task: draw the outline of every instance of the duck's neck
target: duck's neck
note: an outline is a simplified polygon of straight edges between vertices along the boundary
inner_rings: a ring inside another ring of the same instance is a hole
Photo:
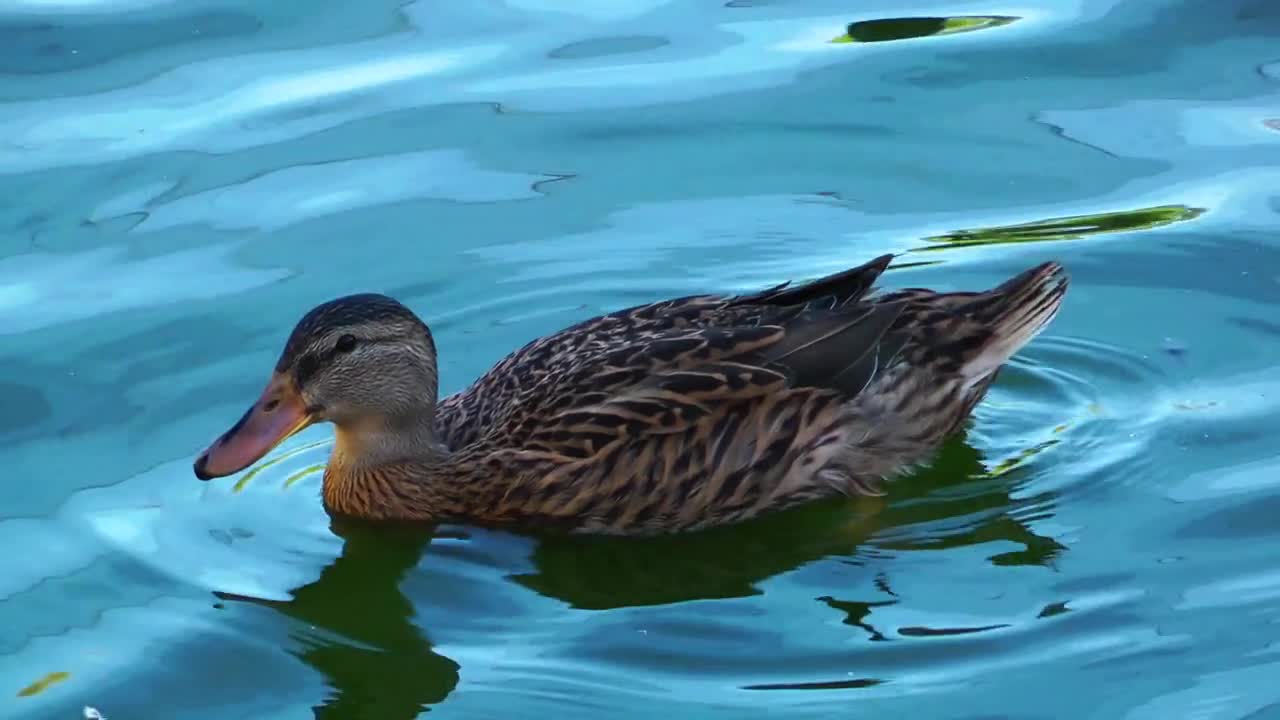
[[[414,460],[430,460],[447,455],[447,448],[437,439],[434,428],[434,412],[424,412],[416,415],[399,418],[376,418],[354,423],[340,424],[335,427],[335,444],[330,464],[337,462],[351,468],[379,466]]]
[[[459,498],[452,497],[451,482],[433,482],[436,469],[448,467],[449,449],[436,438],[431,413],[425,413],[420,416],[342,425],[335,427],[335,444],[324,474],[323,493],[326,506],[339,513],[375,519],[429,520],[459,514]]]

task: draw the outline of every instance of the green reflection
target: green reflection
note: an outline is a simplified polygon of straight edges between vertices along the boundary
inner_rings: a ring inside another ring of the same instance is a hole
[[[1013,22],[1019,18],[1012,16],[957,16],[953,17],[920,17],[886,18],[854,22],[848,25],[845,34],[833,39],[832,43],[847,43],[856,42],[865,43],[890,41],[940,35],[944,35],[1002,26]]]
[[[1177,204],[1122,211],[1055,218],[1019,224],[983,228],[958,230],[943,234],[923,238],[935,244],[912,251],[930,251],[955,247],[1075,239],[1098,234],[1145,230],[1194,219],[1203,214],[1207,209]]]
[[[1016,500],[1010,494],[1026,477],[1025,465],[988,460],[961,438],[952,439],[930,466],[890,486],[890,497],[831,501],[768,516],[753,522],[694,534],[643,538],[578,537],[541,533],[532,557],[533,571],[512,577],[520,586],[583,609],[607,609],[754,595],[761,581],[828,556],[856,560],[859,547],[937,551],[1004,540],[1021,548],[989,559],[995,565],[1048,565],[1066,548],[1051,538],[1036,534],[1014,511],[1034,503],[1041,518],[1052,511],[1051,494]],[[386,720],[411,720],[448,697],[459,681],[459,664],[435,652],[425,630],[415,622],[414,607],[399,588],[404,576],[417,566],[432,537],[433,527],[384,526],[335,517],[331,529],[345,540],[341,555],[313,582],[295,590],[287,602],[216,593],[222,599],[267,607],[305,626],[297,656],[326,679],[333,692],[313,707],[315,718],[377,717]],[[824,597],[823,601],[872,640],[885,639],[872,618],[875,609],[897,600],[863,603]],[[966,517],[966,523],[946,522],[946,532],[919,532],[890,540],[871,537],[886,528],[926,525]],[[842,679],[838,687],[866,687],[882,681],[875,678]],[[811,689],[806,685],[751,686],[755,689]],[[876,584],[889,587],[883,573]]]
[[[739,525],[691,534],[642,539],[543,536],[532,557],[536,571],[512,577],[520,585],[582,609],[604,609],[758,595],[757,583],[827,556],[850,556],[874,534],[887,528],[919,525],[966,516],[975,518],[961,529],[942,536],[932,534],[894,542],[873,541],[875,548],[939,550],[1003,540],[1020,545],[1025,549],[990,558],[997,565],[1048,565],[1065,548],[1050,538],[1041,536],[1007,513],[1019,503],[1046,503],[1045,495],[1015,502],[1009,494],[1024,473],[996,464],[999,474],[993,475],[978,450],[957,438],[946,444],[932,465],[891,485],[889,498],[822,502]],[[938,491],[960,485],[972,490],[962,497],[942,496]]]
[[[293,591],[291,601],[274,601],[216,592],[219,598],[268,607],[310,627],[340,638],[322,641],[309,632],[297,656],[325,677],[334,692],[312,710],[316,720],[374,717],[384,720],[413,720],[431,705],[442,702],[458,683],[458,663],[434,652],[428,639],[413,621],[414,607],[399,589],[399,582],[416,566],[432,536],[431,527],[378,527],[336,517],[331,528],[345,540],[341,556],[324,569],[317,580]]]

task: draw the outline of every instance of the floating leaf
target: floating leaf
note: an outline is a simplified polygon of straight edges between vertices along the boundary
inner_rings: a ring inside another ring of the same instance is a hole
[[[924,267],[943,264],[944,261],[940,260],[929,260],[927,261],[917,261],[909,262],[895,263],[886,271],[897,271],[910,268]]]
[[[38,694],[44,691],[50,687],[67,679],[70,677],[70,672],[59,671],[49,673],[38,680],[27,686],[22,689],[17,693],[18,697],[30,697]]]
[[[833,39],[833,43],[860,43],[881,42],[951,34],[1007,25],[1020,18],[1010,16],[958,16],[954,17],[919,17],[887,18],[859,21],[847,25],[845,34]]]
[[[1025,449],[1014,456],[1001,461],[985,474],[990,478],[997,478],[1010,472],[1023,464],[1028,460],[1050,447],[1059,444],[1060,440],[1056,439],[1051,439]]]
[[[913,250],[928,251],[954,247],[1075,239],[1092,235],[1150,229],[1198,218],[1206,209],[1177,205],[1165,205],[1126,211],[1072,216],[987,228],[965,229],[924,238],[937,244]]]

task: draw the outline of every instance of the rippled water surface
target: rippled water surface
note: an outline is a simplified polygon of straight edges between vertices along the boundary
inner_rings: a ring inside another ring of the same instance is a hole
[[[1272,0],[859,1],[328,2],[17,0],[0,5],[0,707],[3,718],[78,718],[87,704],[114,720],[184,718],[636,717],[1259,718],[1280,718],[1280,363],[1280,6]],[[1003,374],[966,433],[881,502],[826,503],[724,531],[647,541],[573,540],[445,526],[426,534],[330,524],[317,495],[332,431],[312,427],[250,473],[203,485],[191,476],[191,458],[256,396],[294,320],[314,303],[358,289],[394,293],[432,323],[442,355],[443,390],[455,392],[524,341],[602,311],[691,291],[734,291],[834,271],[884,252],[901,253],[885,284],[983,288],[1050,257],[1067,264],[1074,282],[1062,315]]]

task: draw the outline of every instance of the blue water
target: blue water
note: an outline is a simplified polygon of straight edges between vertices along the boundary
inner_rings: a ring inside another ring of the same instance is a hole
[[[0,6],[0,636],[0,717],[77,719],[87,704],[112,720],[224,718],[599,717],[851,717],[1280,719],[1280,465],[1274,431],[1280,416],[1280,6],[1272,0],[1059,0],[1052,2],[520,0],[443,3],[205,0],[13,0]],[[358,289],[393,293],[431,322],[441,350],[443,391],[456,391],[523,342],[604,310],[689,292],[738,290],[835,271],[885,252],[902,253],[885,284],[977,289],[1046,258],[1064,261],[1074,280],[1063,314],[1004,373],[967,432],[875,509],[859,503],[818,506],[726,532],[642,542],[543,538],[463,527],[437,527],[434,537],[331,526],[317,495],[331,430],[310,428],[250,475],[200,484],[190,462],[258,393],[293,322],[314,303]],[[904,22],[901,18],[999,17],[998,21]]]

